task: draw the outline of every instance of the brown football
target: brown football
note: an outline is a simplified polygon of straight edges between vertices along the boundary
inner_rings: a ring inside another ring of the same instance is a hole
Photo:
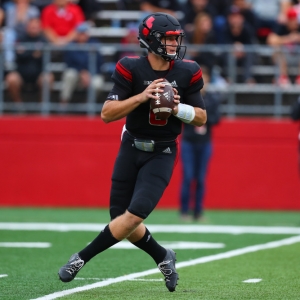
[[[153,93],[158,96],[159,96],[159,99],[151,99],[150,101],[150,105],[152,110],[156,117],[156,119],[164,120],[169,118],[172,112],[172,108],[174,107],[174,101],[173,103],[174,96],[174,92],[171,84],[168,80],[164,79],[165,80],[161,83],[165,83],[165,87],[160,89],[165,90],[161,93]]]

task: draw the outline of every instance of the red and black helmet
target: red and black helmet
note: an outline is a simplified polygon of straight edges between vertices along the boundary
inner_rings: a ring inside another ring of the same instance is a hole
[[[146,48],[150,51],[160,56],[167,61],[170,61],[176,59],[183,59],[186,51],[186,47],[181,45],[182,39],[185,35],[178,20],[169,14],[163,13],[154,13],[147,16],[141,23],[139,27],[139,35],[138,39],[142,48]],[[177,40],[178,44],[175,54],[168,54],[166,50],[166,41],[163,40],[167,36],[177,36]]]

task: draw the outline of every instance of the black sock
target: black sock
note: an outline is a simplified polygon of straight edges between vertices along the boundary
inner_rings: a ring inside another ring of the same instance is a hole
[[[142,239],[134,243],[133,244],[137,247],[143,250],[151,256],[157,264],[158,264],[163,261],[166,255],[166,249],[159,245],[148,230],[146,227],[146,231],[145,234]]]
[[[89,245],[79,252],[79,255],[82,260],[86,263],[95,256],[100,253],[109,248],[115,244],[119,242],[119,240],[115,239],[112,234],[109,228],[108,224],[100,233]]]

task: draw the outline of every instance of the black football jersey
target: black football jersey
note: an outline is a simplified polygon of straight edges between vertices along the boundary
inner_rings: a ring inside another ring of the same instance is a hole
[[[112,76],[114,83],[113,87],[107,98],[109,100],[124,100],[143,92],[148,85],[153,81],[159,78],[157,74],[152,68],[146,56],[136,57],[125,57],[118,61],[116,68]],[[166,120],[157,120],[150,108],[150,100],[141,104],[126,116],[126,129],[137,137],[144,138],[149,138],[155,140],[170,140],[175,139],[181,132],[182,121],[172,115]],[[196,107],[204,108],[204,103],[200,93],[203,86],[202,72],[200,67],[196,62],[188,60],[176,60],[171,62],[169,71],[166,73],[165,77],[178,92],[181,97],[180,102]]]

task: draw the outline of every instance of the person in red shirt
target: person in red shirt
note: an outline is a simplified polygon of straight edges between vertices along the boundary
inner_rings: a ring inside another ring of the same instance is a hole
[[[42,24],[46,38],[52,43],[59,45],[63,45],[67,44],[73,40],[76,34],[76,29],[77,25],[84,21],[84,16],[83,12],[80,7],[76,4],[70,3],[70,0],[53,0],[53,3],[45,7],[43,11],[41,16]]]

